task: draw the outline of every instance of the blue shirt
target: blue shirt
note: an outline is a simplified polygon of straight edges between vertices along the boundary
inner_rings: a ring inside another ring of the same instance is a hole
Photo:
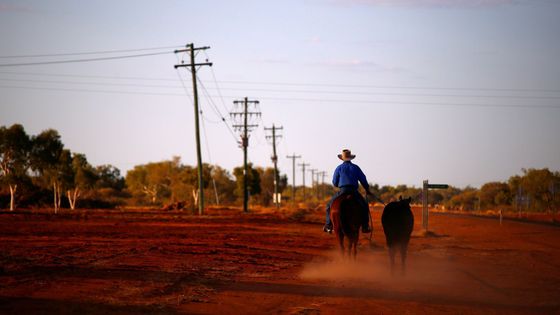
[[[361,183],[364,188],[369,187],[366,177],[358,165],[354,164],[350,161],[345,161],[336,168],[334,173],[332,182],[335,187],[351,186],[357,189],[358,187],[358,182]]]

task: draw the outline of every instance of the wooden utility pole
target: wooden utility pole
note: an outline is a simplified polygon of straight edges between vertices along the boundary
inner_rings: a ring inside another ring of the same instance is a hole
[[[320,191],[320,197],[321,199],[325,197],[325,190],[324,192],[325,186],[324,187],[325,181],[325,177],[327,176],[327,172],[325,171],[323,171],[318,173],[318,176],[321,176],[322,180]]]
[[[310,169],[311,175],[312,184],[311,188],[312,196],[314,191],[316,195],[316,192],[315,175],[318,171],[318,169]]]
[[[208,49],[211,47],[201,47],[195,48],[193,43],[186,45],[186,49],[175,50],[174,53],[179,53],[188,52],[190,56],[190,64],[185,64],[183,60],[182,63],[174,66],[175,69],[182,67],[189,67],[192,76],[195,119],[195,130],[196,146],[197,158],[198,180],[198,203],[199,215],[202,215],[204,211],[204,201],[203,180],[203,176],[201,150],[200,142],[199,121],[198,96],[196,75],[197,67],[204,66],[212,66],[212,63],[207,62],[205,63],[195,63],[195,51]]]
[[[303,198],[304,202],[306,198],[305,181],[305,171],[307,166],[310,166],[310,164],[306,163],[300,163],[299,166],[302,167],[302,180]]]
[[[300,156],[296,156],[295,153],[291,156],[288,156],[286,157],[292,159],[292,166],[293,164],[292,173],[292,201],[295,207],[296,200],[295,199],[296,194],[295,175],[295,174],[296,165],[295,160],[302,157]]]
[[[250,100],[246,97],[242,100],[236,100],[232,103],[236,105],[240,105],[244,108],[240,110],[231,112],[230,115],[237,123],[232,126],[241,133],[241,145],[243,149],[244,157],[243,186],[243,208],[244,212],[248,212],[248,173],[247,152],[249,133],[254,128],[255,128],[259,125],[255,123],[249,123],[249,119],[253,117],[260,117],[261,113],[258,111],[248,111],[248,105],[252,103],[256,107],[260,102],[256,100]]]
[[[283,136],[275,134],[277,130],[281,130],[284,128],[282,127],[276,127],[273,123],[272,128],[268,128],[264,127],[265,131],[272,131],[272,135],[270,136],[266,136],[267,139],[272,139],[273,150],[273,154],[271,158],[272,161],[274,165],[274,197],[273,199],[277,209],[279,209],[280,205],[280,198],[278,190],[279,172],[278,174],[277,162],[278,160],[276,152],[276,138],[280,138]]]

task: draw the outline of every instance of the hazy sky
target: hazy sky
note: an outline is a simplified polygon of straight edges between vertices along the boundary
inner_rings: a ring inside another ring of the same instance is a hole
[[[199,63],[208,58],[215,66],[200,68],[200,100],[203,113],[203,160],[229,169],[242,164],[242,152],[220,116],[228,119],[233,100],[246,97],[259,100],[262,119],[250,138],[249,159],[255,164],[269,167],[272,150],[262,127],[283,126],[283,137],[278,144],[279,168],[291,178],[291,162],[285,155],[296,153],[313,168],[331,173],[339,162],[336,155],[345,147],[357,154],[355,162],[361,166],[371,183],[421,185],[423,179],[460,186],[478,186],[489,181],[503,181],[527,167],[560,170],[560,1],[530,0],[415,0],[179,1],[0,1],[0,64],[88,58],[169,51],[174,48],[124,53],[26,58],[5,58],[11,56],[72,53],[179,46],[192,42],[197,46],[212,46],[197,56]],[[85,154],[93,165],[114,164],[124,173],[135,165],[180,156],[185,164],[196,164],[192,97],[185,94],[179,74],[191,96],[190,73],[172,68],[178,58],[171,54],[107,61],[10,67],[0,66],[0,125],[22,123],[30,135],[51,127],[58,130],[67,149]],[[301,184],[301,169],[297,169],[296,182]]]

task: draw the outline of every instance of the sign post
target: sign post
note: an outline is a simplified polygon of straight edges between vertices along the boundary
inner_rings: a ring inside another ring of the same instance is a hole
[[[422,225],[424,230],[427,231],[428,229],[428,219],[429,215],[428,206],[428,190],[431,189],[446,189],[450,186],[446,184],[429,184],[429,180],[423,180],[422,201],[423,208],[422,215]]]

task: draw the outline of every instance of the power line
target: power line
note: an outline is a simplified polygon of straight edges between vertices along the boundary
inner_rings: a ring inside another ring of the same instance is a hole
[[[213,68],[211,66],[211,72],[214,82],[215,85],[223,107],[226,112],[228,111],[225,101],[223,97],[216,78]],[[202,51],[205,53],[207,59],[209,59],[208,55],[207,55],[206,51]]]
[[[220,117],[221,121],[225,124],[228,130],[234,139],[235,142],[238,142],[237,138],[235,134],[227,122],[226,119],[219,110],[213,101],[212,97],[209,94],[205,87],[199,79],[197,78],[198,79],[203,91],[209,102],[216,114]]]
[[[312,86],[335,87],[348,87],[365,88],[388,89],[402,89],[425,90],[454,90],[473,91],[477,90],[486,91],[521,91],[526,92],[530,91],[543,92],[560,92],[560,89],[539,89],[517,88],[484,88],[478,87],[474,88],[462,87],[431,87],[409,86],[388,86],[376,85],[354,84],[338,84],[316,83],[271,82],[251,81],[222,81],[222,83],[243,84],[270,85],[297,86]]]
[[[265,82],[243,81],[228,80],[226,81],[217,81],[223,83],[246,85],[248,84],[263,85],[290,86],[305,86],[328,87],[357,88],[391,89],[402,89],[425,90],[452,90],[475,91],[499,91],[522,92],[535,92],[560,93],[560,89],[542,89],[520,88],[493,88],[475,87],[471,88],[463,87],[444,87],[430,86],[426,87],[414,86],[401,86],[397,85],[391,86],[366,85],[352,84],[333,84],[311,83]],[[140,77],[120,76],[105,76],[89,75],[71,74],[49,73],[25,72],[18,72],[0,71],[1,74],[24,75],[53,76],[66,77],[91,78],[97,78],[123,80],[131,79],[136,80],[163,81],[175,81],[175,79],[167,78]]]
[[[4,85],[0,85],[0,88],[10,88],[19,89],[38,90],[53,91],[74,92],[98,93],[117,94],[140,95],[167,96],[179,96],[184,97],[184,94],[176,93],[162,93],[140,92],[119,91],[113,90],[104,90],[82,89],[58,88],[39,87],[19,86]]]
[[[165,88],[182,88],[182,86],[176,85],[165,85],[149,84],[127,83],[101,82],[75,81],[53,80],[47,80],[25,79],[12,79],[0,78],[0,81],[26,82],[33,83],[63,84],[84,85],[89,85],[112,86],[119,86],[142,87]]]
[[[265,89],[251,88],[247,89],[231,88],[223,88],[224,90],[248,92],[247,91],[267,92],[290,93],[328,94],[378,96],[393,96],[416,97],[442,97],[465,98],[484,98],[507,99],[544,99],[560,99],[560,96],[537,96],[515,95],[487,95],[445,94],[421,94],[399,93],[355,92],[347,91],[340,91],[296,90],[274,89]],[[119,86],[143,87],[164,88],[181,88],[181,86],[173,85],[142,84],[134,83],[81,82],[73,81],[49,80],[0,78],[0,81],[27,82],[36,83],[68,84],[81,85]],[[205,89],[217,90],[219,98],[223,101],[223,97],[219,88],[214,88],[210,87]],[[204,81],[198,79],[199,84],[203,84]]]
[[[144,95],[167,96],[185,96],[185,94],[177,93],[162,93],[140,92],[119,91],[103,90],[81,89],[55,88],[43,87],[18,86],[11,85],[0,85],[0,88],[20,89],[27,90],[53,91],[71,92],[92,93],[122,94],[137,95]]]
[[[154,50],[171,49],[176,48],[182,45],[176,45],[174,46],[153,47],[147,48],[130,49],[114,50],[95,51],[85,52],[58,53],[50,54],[42,54],[20,55],[8,55],[0,56],[0,58],[4,59],[9,58],[27,58],[50,57],[67,56],[90,55],[100,54],[119,53],[130,52],[147,51]]]
[[[65,77],[86,78],[110,79],[121,80],[134,80],[157,81],[171,81],[175,82],[177,79],[167,78],[154,78],[142,77],[120,76],[110,76],[88,75],[72,74],[50,73],[26,72],[18,72],[4,71],[0,71],[0,74],[24,75],[41,76]]]
[[[22,63],[0,64],[0,67],[4,67],[27,66],[44,65],[55,64],[76,63],[87,62],[100,61],[122,59],[133,58],[159,55],[170,54],[174,52],[158,52],[156,53],[150,53],[130,55],[117,56],[107,57],[91,58],[87,59],[72,59],[66,60],[48,61],[36,62]]]
[[[262,96],[261,99],[270,100],[285,101],[308,102],[340,103],[354,103],[359,104],[382,105],[392,104],[397,105],[422,105],[427,106],[472,107],[494,107],[517,108],[560,108],[560,105],[522,105],[500,104],[487,104],[465,103],[443,103],[431,102],[387,101],[350,100],[346,99],[328,99],[306,98],[292,98],[270,97]]]
[[[454,107],[471,107],[490,108],[494,107],[505,108],[524,108],[541,109],[545,108],[556,109],[560,109],[560,105],[546,105],[542,104],[532,105],[493,104],[459,103],[420,102],[410,101],[373,101],[367,100],[329,99],[307,98],[293,98],[271,97],[263,96],[259,99],[278,101],[307,102],[332,103],[348,103],[372,105],[410,105],[431,106]],[[80,89],[58,88],[37,87],[4,85],[0,85],[0,88],[13,88],[18,89],[41,90],[75,92],[100,93],[118,94],[141,95],[168,96],[183,96],[185,94],[173,93],[132,92],[126,91],[104,90]],[[235,96],[223,96],[230,98],[235,98]],[[219,97],[215,95],[209,95],[209,97]]]

